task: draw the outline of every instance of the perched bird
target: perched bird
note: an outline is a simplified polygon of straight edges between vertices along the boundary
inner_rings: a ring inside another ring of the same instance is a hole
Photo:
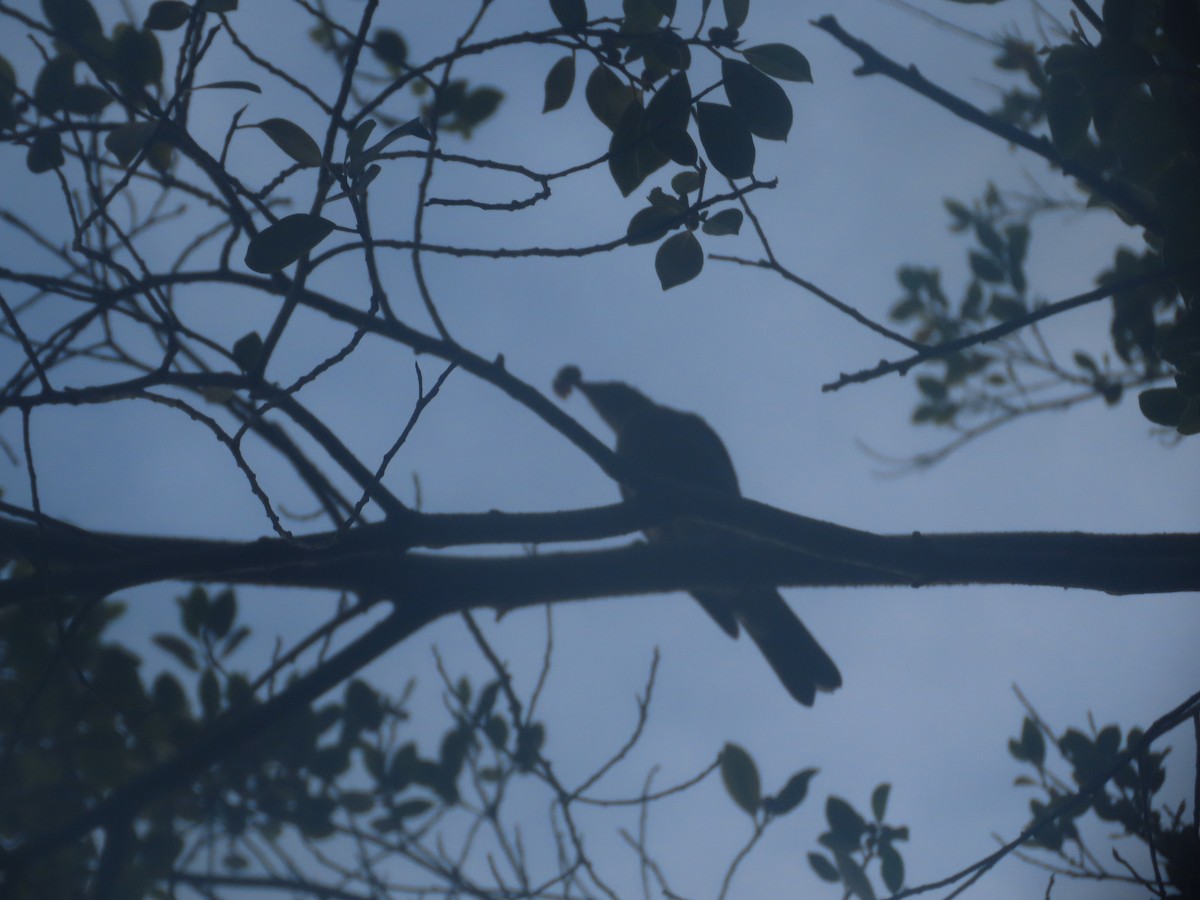
[[[554,383],[556,393],[565,399],[574,387],[580,390],[616,435],[616,453],[651,475],[740,496],[736,474],[725,446],[714,430],[701,417],[662,406],[622,382],[585,382],[576,366],[567,366],[559,371]],[[727,634],[736,638],[742,625],[791,695],[804,706],[812,706],[816,691],[831,691],[843,684],[838,668],[775,589],[726,590],[693,590],[692,595]],[[720,533],[720,528],[700,522],[680,520],[646,531],[650,541],[712,539]],[[628,499],[632,491],[621,484],[622,496]]]

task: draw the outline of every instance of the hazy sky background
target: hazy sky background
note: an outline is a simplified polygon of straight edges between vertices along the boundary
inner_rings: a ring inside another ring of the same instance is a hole
[[[567,783],[593,769],[624,740],[656,646],[663,655],[647,738],[599,795],[635,795],[652,765],[660,787],[695,774],[731,739],[755,755],[769,791],[801,767],[821,767],[804,807],[774,826],[738,874],[731,897],[838,896],[807,867],[831,792],[865,810],[876,783],[893,783],[889,820],[913,830],[904,852],[910,885],[941,877],[990,852],[1027,822],[1027,797],[1011,783],[1022,770],[1006,751],[1024,713],[1011,688],[1017,683],[1056,731],[1095,722],[1147,726],[1200,684],[1196,596],[1116,597],[1048,589],[790,590],[784,594],[840,666],[846,686],[805,710],[789,699],[749,641],[732,642],[683,594],[565,605],[554,612],[554,670],[540,709],[550,731],[547,750]],[[663,295],[653,275],[653,244],[582,259],[503,261],[426,257],[428,283],[455,338],[484,357],[503,352],[509,369],[546,392],[559,365],[577,362],[587,378],[629,380],[659,402],[700,413],[724,437],[747,495],[788,510],[876,532],[1021,530],[1164,531],[1196,529],[1195,448],[1154,438],[1133,401],[1021,421],[973,444],[929,471],[882,478],[889,467],[862,449],[901,459],[944,442],[950,434],[909,426],[913,381],[894,377],[824,395],[819,385],[897,353],[897,348],[773,275],[709,260],[700,279]],[[787,144],[760,143],[756,173],[781,185],[751,198],[783,263],[880,321],[899,294],[894,271],[903,262],[942,266],[947,294],[957,298],[966,279],[965,240],[947,233],[943,197],[971,201],[992,179],[1000,188],[1066,194],[1067,186],[1043,165],[881,77],[854,78],[858,58],[807,22],[831,11],[848,31],[985,108],[999,99],[991,49],[885,0],[754,2],[743,35],[750,45],[785,40],[810,57],[816,84],[786,86],[797,117]],[[127,404],[38,412],[32,425],[44,509],[81,525],[143,533],[255,537],[270,527],[226,453],[188,421],[165,410]],[[570,444],[496,390],[456,372],[390,469],[389,485],[409,501],[415,473],[428,511],[564,510],[615,501],[617,488]],[[550,172],[600,155],[609,137],[583,103],[584,59],[569,107],[542,117],[542,81],[561,48],[510,50],[464,62],[456,73],[507,92],[498,116],[467,142],[448,137],[445,148]],[[623,200],[604,169],[556,184],[552,200],[520,215],[434,208],[427,214],[428,241],[486,247],[583,246],[618,237],[650,188],[670,179],[670,166]],[[305,390],[302,399],[372,466],[406,421],[415,395],[411,354],[369,338],[352,358]],[[715,779],[651,812],[649,844],[678,894],[715,897],[724,870],[751,830]],[[1140,240],[1113,217],[1096,213],[1035,223],[1029,268],[1033,294],[1050,302],[1088,289],[1118,243]],[[436,644],[451,673],[487,674],[463,626],[444,620],[387,656],[369,672],[384,687],[420,679],[413,723],[436,721],[423,746],[431,752],[445,724],[430,647]],[[290,3],[247,3],[233,20],[248,41],[331,100],[338,84],[333,64],[306,44],[307,23]],[[263,96],[210,91],[196,97],[192,132],[217,149],[233,111],[249,100],[245,123],[285,114],[320,135],[323,124],[297,93],[272,85]],[[384,3],[375,23],[400,29],[417,60],[445,51],[477,5],[453,0],[436,4]],[[334,599],[321,594],[241,590],[245,615],[262,631],[261,653],[275,632],[297,635],[329,615]],[[191,296],[186,312],[229,343],[270,323],[274,300],[225,291]],[[408,236],[416,163],[391,163],[371,189],[377,236]],[[488,628],[526,691],[541,661],[545,614],[528,610]],[[986,37],[1012,27],[1034,37],[1030,4],[1015,0],[987,8],[927,0],[916,5]],[[297,319],[272,378],[286,384],[348,338],[314,316]],[[532,193],[523,180],[443,166],[433,180],[432,195],[503,200]],[[1078,311],[1044,328],[1056,352],[1107,349],[1107,308]],[[285,162],[263,134],[247,129],[234,138],[230,166],[248,184],[264,184]],[[138,636],[175,626],[174,585],[131,592],[125,633]],[[1046,874],[1010,858],[966,896],[981,898],[1042,897]],[[637,887],[636,858],[614,835],[614,814],[597,813],[588,837],[627,892]],[[552,26],[548,4],[496,0],[479,37]],[[14,203],[61,220],[61,199],[50,175],[32,178],[9,147],[6,161],[20,187]],[[406,254],[383,256],[393,305],[400,316],[427,330]],[[1168,801],[1190,796],[1195,747],[1183,730],[1170,736]],[[262,447],[249,457],[284,507],[301,514],[313,506]],[[218,38],[204,80],[263,77]],[[366,303],[364,282],[349,263],[314,283],[350,302]],[[1074,885],[1060,878],[1055,898],[1141,896],[1130,886]],[[739,238],[702,238],[706,251],[761,257],[748,227]],[[25,474],[11,466],[1,475],[6,499],[28,502]],[[19,29],[5,26],[0,52],[16,62],[30,52]],[[578,395],[566,407],[607,442],[607,429]],[[147,235],[144,253],[179,245],[192,230]],[[416,114],[416,101],[405,92],[387,110],[401,119]],[[19,418],[0,419],[0,436],[20,447]],[[697,3],[682,0],[678,22],[689,29]],[[116,3],[97,4],[108,27],[120,17]],[[337,1],[330,9],[351,18],[362,4]],[[302,210],[310,197],[302,177],[292,184]],[[29,248],[0,244],[11,266]],[[421,359],[427,383],[441,370],[436,360]],[[1103,830],[1091,849],[1110,860]],[[334,205],[325,215],[348,223],[348,210]],[[619,6],[592,1],[593,16]],[[146,648],[152,670],[167,659]],[[1069,2],[1046,4],[1064,18]]]

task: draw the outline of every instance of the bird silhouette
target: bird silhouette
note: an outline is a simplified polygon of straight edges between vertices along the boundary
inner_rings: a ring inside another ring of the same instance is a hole
[[[655,403],[625,383],[584,381],[577,366],[566,366],[557,375],[554,387],[559,396],[566,398],[574,387],[580,390],[616,435],[616,454],[649,474],[674,481],[741,496],[733,464],[720,437],[701,417]],[[758,588],[734,590],[706,589],[689,592],[725,632],[736,639],[740,625],[747,632],[789,693],[803,705],[812,706],[817,691],[832,691],[843,684],[839,669],[776,590]],[[720,527],[697,521],[679,520],[645,531],[649,541],[710,540],[722,534]],[[621,494],[627,500],[633,493],[622,483]]]

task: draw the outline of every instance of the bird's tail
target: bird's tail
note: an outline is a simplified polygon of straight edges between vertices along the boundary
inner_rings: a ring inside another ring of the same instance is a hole
[[[816,691],[830,692],[841,686],[842,678],[835,664],[776,590],[757,590],[740,594],[734,601],[737,617],[790,694],[803,705],[810,706],[814,703]]]

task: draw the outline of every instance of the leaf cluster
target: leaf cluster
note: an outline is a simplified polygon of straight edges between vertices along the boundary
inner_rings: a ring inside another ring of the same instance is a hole
[[[630,243],[660,242],[654,266],[663,290],[691,281],[702,271],[704,256],[696,231],[714,235],[738,233],[742,211],[730,207],[710,219],[703,196],[710,168],[731,181],[755,177],[756,140],[786,140],[793,124],[793,106],[779,81],[812,82],[808,60],[795,48],[778,42],[742,48],[739,35],[748,14],[749,3],[726,3],[727,26],[711,28],[707,38],[684,38],[673,23],[675,4],[641,0],[624,4],[624,15],[611,27],[588,27],[584,3],[551,3],[555,15],[577,42],[571,53],[554,63],[546,76],[543,112],[561,109],[569,102],[576,80],[576,56],[588,51],[597,61],[587,79],[583,95],[591,112],[611,133],[608,151],[609,172],[622,195],[628,196],[668,163],[682,168],[671,177],[672,198],[656,187],[649,196],[650,205],[633,215],[626,233]],[[719,79],[701,90],[694,89],[688,76],[699,77],[700,65],[694,65],[693,48],[708,50],[720,60]],[[705,97],[722,88],[728,101],[721,104]]]
[[[1200,846],[1192,824],[1185,815],[1186,803],[1172,810],[1155,801],[1165,782],[1164,762],[1170,750],[1144,751],[1132,761],[1118,767],[1103,788],[1078,801],[1073,794],[1116,767],[1121,753],[1138,745],[1143,736],[1142,728],[1130,728],[1122,740],[1122,731],[1115,723],[1097,729],[1093,722],[1087,730],[1069,728],[1056,738],[1042,721],[1031,714],[1023,720],[1020,736],[1009,741],[1009,751],[1013,758],[1033,769],[1034,774],[1018,776],[1016,785],[1037,789],[1039,794],[1028,803],[1034,821],[1050,812],[1061,814],[1042,825],[1031,838],[1031,845],[1051,853],[1081,876],[1100,878],[1106,875],[1086,846],[1077,823],[1090,812],[1107,825],[1119,825],[1127,837],[1139,841],[1162,859],[1165,882],[1181,896],[1193,896],[1200,887]],[[1047,750],[1052,749],[1069,771],[1069,779],[1056,774]],[[1147,876],[1139,880],[1157,893],[1161,886]]]

